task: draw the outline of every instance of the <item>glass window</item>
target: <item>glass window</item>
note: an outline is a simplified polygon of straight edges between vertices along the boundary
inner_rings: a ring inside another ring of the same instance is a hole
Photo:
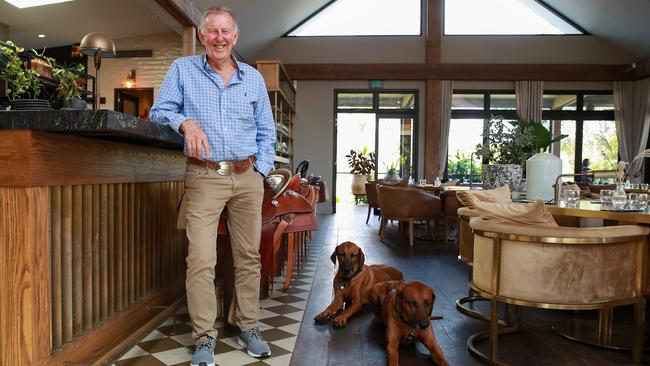
[[[499,34],[513,35],[534,34],[584,34],[580,29],[547,8],[535,1],[509,0],[447,0],[444,5],[444,30],[446,35],[465,35],[470,34],[474,35]]]
[[[583,160],[589,158],[589,168],[592,170],[611,170],[617,168],[618,154],[618,146],[615,121],[603,121],[585,120],[583,126],[583,132],[582,155]]]
[[[560,133],[568,135],[568,137],[563,139],[559,142],[560,146],[560,157],[562,161],[562,174],[569,174],[574,173],[575,165],[575,152],[576,130],[576,121],[572,120],[563,120],[561,121],[553,121],[560,124]]]
[[[484,119],[452,119],[450,122],[448,152],[448,175],[449,179],[460,179],[464,181],[469,179],[470,169],[474,180],[476,181],[480,180],[481,164],[481,160],[471,155],[476,149],[476,145],[482,143],[482,138]],[[473,162],[469,159],[473,158]]]
[[[328,4],[305,22],[289,32],[287,36],[342,36],[365,35],[421,35],[421,0],[400,0],[398,4],[393,0],[338,0]]]
[[[379,109],[409,109],[411,110],[415,108],[415,93],[379,93]]]
[[[584,95],[583,109],[590,111],[614,111],[614,100],[613,95],[597,95],[591,94],[593,95]]]
[[[340,109],[373,109],[373,97],[372,93],[338,93],[338,102],[337,107]]]
[[[551,94],[543,94],[543,110],[564,110],[575,111],[577,104],[577,95],[573,94],[559,94],[555,95]]]
[[[456,94],[454,93],[452,97],[452,109],[480,110],[484,109],[484,94]]]
[[[516,110],[516,102],[514,94],[490,94],[490,110]]]

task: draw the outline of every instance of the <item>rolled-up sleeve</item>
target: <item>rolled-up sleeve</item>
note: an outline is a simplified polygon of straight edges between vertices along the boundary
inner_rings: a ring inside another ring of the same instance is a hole
[[[157,97],[152,107],[150,115],[152,121],[169,126],[180,134],[179,127],[188,117],[182,114],[184,100],[183,99],[183,88],[180,81],[179,68],[177,62],[173,62],[162,83]]]
[[[258,102],[255,107],[254,116],[257,129],[257,133],[256,140],[258,148],[258,153],[256,157],[256,169],[266,176],[273,167],[275,156],[274,144],[276,140],[276,128],[267,90],[263,79],[260,75],[258,85]]]

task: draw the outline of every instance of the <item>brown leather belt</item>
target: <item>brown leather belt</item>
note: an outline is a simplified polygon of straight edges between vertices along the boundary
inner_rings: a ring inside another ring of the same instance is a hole
[[[230,175],[231,173],[240,174],[245,172],[251,167],[252,167],[257,158],[253,155],[250,155],[247,159],[241,160],[226,160],[215,162],[189,157],[188,156],[187,163],[190,164],[217,171],[218,174],[223,175]]]

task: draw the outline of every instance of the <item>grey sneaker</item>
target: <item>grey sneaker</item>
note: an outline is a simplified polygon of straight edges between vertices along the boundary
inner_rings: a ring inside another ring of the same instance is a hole
[[[271,356],[271,351],[267,342],[263,340],[259,326],[248,330],[241,333],[238,339],[238,344],[246,349],[249,356],[258,358]]]
[[[214,353],[216,342],[214,338],[207,336],[196,339],[195,344],[196,346],[194,354],[191,360],[191,366],[215,366],[214,359]]]

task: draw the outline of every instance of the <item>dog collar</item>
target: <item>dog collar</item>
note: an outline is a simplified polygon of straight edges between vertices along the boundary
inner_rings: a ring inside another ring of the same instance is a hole
[[[342,280],[339,286],[340,289],[343,290],[348,287],[349,287],[350,282],[362,271],[358,271],[356,272],[352,272],[352,276],[344,280]]]
[[[405,324],[408,326],[409,330],[409,334],[404,337],[404,341],[408,343],[412,343],[415,339],[415,329],[404,317],[401,311],[399,309],[397,301],[395,304],[394,312],[397,317]]]

